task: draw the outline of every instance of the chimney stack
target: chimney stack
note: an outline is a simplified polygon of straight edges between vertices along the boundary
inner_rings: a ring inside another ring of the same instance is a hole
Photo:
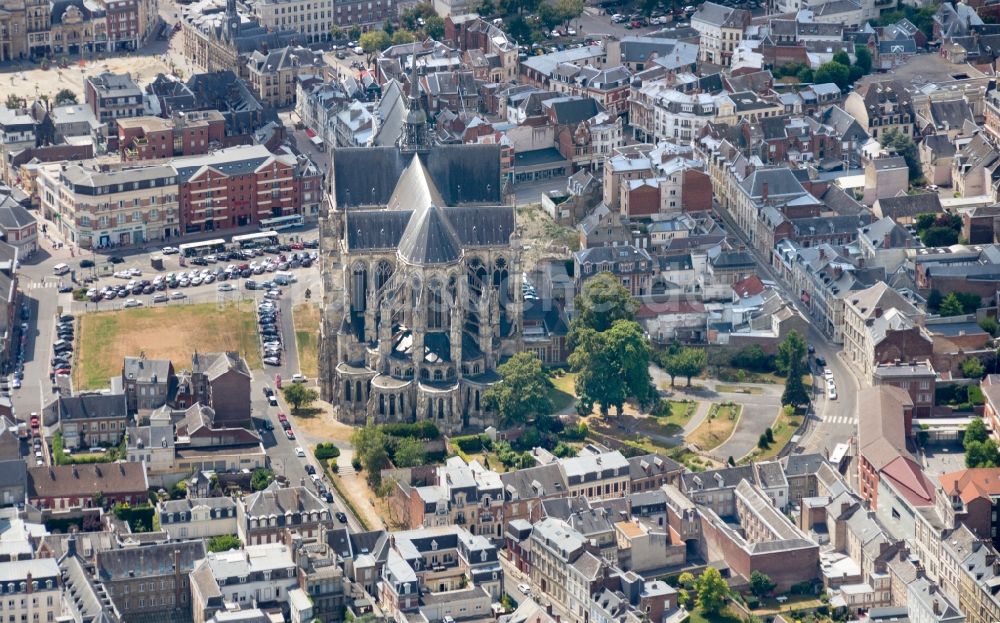
[[[763,201],[767,201],[769,197],[769,186],[768,182],[762,182],[762,197]]]

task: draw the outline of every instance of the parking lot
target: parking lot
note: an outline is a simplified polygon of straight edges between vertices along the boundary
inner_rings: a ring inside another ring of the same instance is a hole
[[[94,304],[95,310],[136,307],[148,304],[166,303],[171,300],[182,300],[188,297],[185,291],[211,292],[211,286],[221,295],[242,290],[260,290],[276,299],[280,294],[280,288],[297,280],[292,271],[302,268],[310,268],[319,256],[312,249],[319,245],[314,241],[294,245],[299,249],[293,250],[291,245],[241,251],[235,251],[195,258],[180,259],[181,266],[190,269],[158,274],[151,278],[143,278],[147,271],[136,266],[118,269],[108,278],[87,277],[86,302]],[[253,277],[272,275],[270,279],[258,280]],[[134,298],[147,295],[148,299]]]

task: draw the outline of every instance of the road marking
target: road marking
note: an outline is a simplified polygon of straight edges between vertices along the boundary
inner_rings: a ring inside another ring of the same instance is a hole
[[[822,422],[830,424],[853,424],[857,422],[856,416],[851,416],[839,415],[835,416],[827,415],[821,418]]]

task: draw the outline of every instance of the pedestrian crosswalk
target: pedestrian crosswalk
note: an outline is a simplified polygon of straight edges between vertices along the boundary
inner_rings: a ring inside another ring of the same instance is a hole
[[[840,415],[824,415],[821,419],[822,422],[830,424],[856,424],[857,420],[856,416]]]
[[[58,288],[60,286],[59,282],[53,281],[44,281],[40,282],[34,281],[29,281],[26,286],[26,289]],[[22,284],[22,288],[25,288],[25,284]]]

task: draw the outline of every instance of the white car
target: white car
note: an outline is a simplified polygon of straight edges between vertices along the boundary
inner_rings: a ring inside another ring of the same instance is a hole
[[[226,292],[233,291],[234,289],[233,285],[228,282],[223,282],[218,285],[218,291],[222,292]]]
[[[142,302],[133,298],[129,298],[131,299],[127,299],[123,305],[124,308],[129,308],[140,307],[144,304]]]
[[[297,447],[296,446],[295,451],[296,456],[300,458],[304,458],[306,455],[302,447]]]
[[[203,280],[201,276],[195,276],[197,277],[193,277],[190,281],[190,285],[193,286],[198,286],[202,284]]]
[[[834,379],[832,371],[828,368],[824,368],[823,373],[824,378],[830,380]]]
[[[175,247],[169,246],[161,248],[161,252],[165,255],[170,255],[179,253],[179,249]]]
[[[187,295],[182,292],[178,291],[174,291],[170,294],[170,298],[175,300],[184,299]]]
[[[835,386],[829,386],[827,391],[827,395],[828,399],[832,400],[836,400],[837,398],[837,391]]]
[[[303,374],[299,373],[292,374],[291,381],[294,383],[306,383],[308,380]]]
[[[522,593],[526,595],[530,593],[530,586],[524,583],[522,583],[518,585],[518,590]]]
[[[142,271],[138,268],[134,267],[128,270],[130,276],[137,277],[142,275]]]

